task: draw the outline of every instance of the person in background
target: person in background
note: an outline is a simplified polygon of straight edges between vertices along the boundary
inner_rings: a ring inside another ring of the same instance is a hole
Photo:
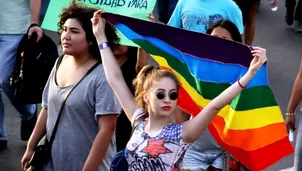
[[[287,131],[295,131],[296,129],[296,116],[295,112],[302,98],[302,59],[301,57],[300,68],[294,83],[291,96],[290,99],[287,109],[286,118],[285,123],[287,127]],[[302,170],[302,118],[301,116],[299,122],[299,127],[297,133],[296,145],[295,149],[294,168],[295,171],[299,171]]]
[[[216,22],[222,20],[228,20],[235,24],[236,30],[238,30],[239,34],[243,34],[244,30],[243,25],[242,13],[238,6],[234,1],[230,0],[220,0],[204,1],[194,0],[188,4],[186,0],[179,0],[175,10],[168,24],[175,27],[197,32],[206,33],[210,26]],[[208,168],[219,169],[221,170],[223,166],[222,159],[222,155],[223,149],[217,143],[211,135],[207,128],[206,130],[197,141],[195,141],[186,153],[183,164],[184,164],[184,169],[192,170],[197,169],[202,169],[206,170]],[[181,118],[183,119],[180,123],[190,119],[189,115],[181,115],[182,111],[178,110],[180,112],[176,112],[176,118]],[[233,31],[231,36],[235,36],[237,32]],[[236,41],[241,41],[241,37],[240,39],[236,37]]]
[[[157,0],[157,9],[159,17],[159,21],[163,22],[163,23],[167,24],[175,8],[178,1],[179,0]]]
[[[125,112],[135,129],[135,130],[127,146],[125,155],[129,165],[129,170],[148,170],[156,168],[168,170],[180,169],[180,162],[187,145],[197,140],[206,129],[208,125],[220,110],[241,92],[243,87],[250,81],[261,67],[266,61],[266,50],[261,48],[255,47],[252,53],[255,58],[252,61],[248,72],[237,82],[232,85],[213,100],[194,118],[181,124],[173,124],[171,116],[175,109],[178,97],[178,82],[175,75],[158,67],[150,66],[145,66],[138,75],[134,83],[136,87],[135,99],[132,95],[124,80],[122,73],[110,47],[111,46],[101,46],[100,50],[106,76],[109,83],[119,100]],[[94,33],[99,44],[108,44],[108,40],[106,36],[104,28],[105,24],[105,20],[101,18],[102,11],[96,11],[92,20]],[[144,168],[140,161],[147,163],[148,168]]]
[[[0,149],[4,149],[7,145],[8,140],[4,122],[4,106],[3,102],[2,93],[4,92],[12,104],[19,113],[21,118],[21,139],[26,142],[29,138],[35,125],[37,116],[36,115],[37,108],[35,104],[21,104],[15,101],[14,102],[12,89],[10,86],[10,77],[14,69],[16,60],[16,54],[19,43],[22,38],[27,32],[29,37],[34,33],[38,35],[37,42],[43,37],[43,32],[39,25],[40,23],[39,19],[40,13],[41,0],[20,0],[16,1],[14,0],[12,1],[2,1],[0,7],[0,65]]]
[[[302,0],[286,0],[285,2],[286,10],[286,14],[285,19],[287,24],[290,25],[294,24],[293,27],[294,31],[297,32],[302,32]]]
[[[171,26],[197,32],[206,33],[209,26],[219,20],[223,19],[228,20],[234,23],[238,28],[241,35],[244,31],[242,13],[240,9],[236,3],[232,0],[191,0],[189,4],[186,0],[179,0],[173,13],[168,23],[169,26]]]
[[[193,171],[197,170],[202,171],[217,171],[222,170],[223,166],[223,159],[222,154],[223,150],[221,146],[217,143],[208,130],[207,129],[201,137],[190,146],[186,153],[184,157],[183,163],[183,167],[184,171]],[[206,33],[213,36],[237,42],[242,43],[241,35],[238,29],[235,24],[227,20],[219,20],[211,25],[208,29]],[[189,118],[191,116],[183,112],[181,118],[178,117],[177,122],[180,123],[187,121]]]
[[[43,168],[48,171],[61,171],[65,170],[72,171],[76,171],[80,170],[85,171],[105,171],[110,170],[110,166],[112,158],[116,152],[116,145],[114,133],[116,128],[116,120],[121,111],[120,105],[106,79],[102,64],[99,64],[91,73],[85,77],[71,93],[67,99],[57,130],[56,135],[51,150],[51,155],[48,161]],[[69,7],[63,9],[58,25],[61,32],[61,39],[64,55],[59,58],[50,75],[44,90],[43,96],[42,109],[39,116],[38,121],[27,145],[26,151],[22,159],[22,167],[24,171],[29,168],[28,164],[40,139],[46,134],[49,141],[51,135],[63,101],[66,94],[72,89],[75,84],[79,82],[88,70],[97,63],[101,62],[101,58],[97,43],[93,33],[91,19],[96,9],[80,5],[73,1]],[[117,48],[118,39],[113,26],[108,23],[106,25],[106,34],[108,37],[110,46],[115,50]],[[121,58],[117,60],[122,64]]]
[[[242,11],[244,24],[245,28],[244,35],[244,43],[247,45],[252,45],[254,40],[255,30],[255,19],[258,6],[259,6],[260,0],[235,0],[235,1],[238,5]]]

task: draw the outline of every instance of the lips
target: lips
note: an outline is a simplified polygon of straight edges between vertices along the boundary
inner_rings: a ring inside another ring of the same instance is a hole
[[[65,43],[63,43],[63,46],[71,46],[71,44]]]
[[[169,106],[165,106],[163,107],[162,108],[162,109],[167,111],[171,109],[171,107]]]

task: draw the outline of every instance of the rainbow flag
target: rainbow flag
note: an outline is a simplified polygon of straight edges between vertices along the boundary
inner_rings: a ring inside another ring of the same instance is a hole
[[[174,73],[177,77],[181,85],[178,103],[179,107],[191,115],[195,116],[213,99],[233,83],[247,72],[252,56],[249,48],[245,45],[199,33],[171,27],[165,25],[122,16],[108,13],[103,16],[110,22],[129,39],[147,51],[158,63],[161,67]],[[209,130],[218,143],[242,163],[249,168],[255,171],[263,170],[293,152],[293,148],[288,138],[282,114],[279,107],[269,86],[267,75],[267,67],[264,65],[244,90],[230,103],[222,109],[214,119],[209,126]]]

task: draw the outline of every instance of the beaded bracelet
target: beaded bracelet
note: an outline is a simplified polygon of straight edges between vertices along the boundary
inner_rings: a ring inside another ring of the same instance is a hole
[[[295,116],[295,113],[286,113],[286,116]]]

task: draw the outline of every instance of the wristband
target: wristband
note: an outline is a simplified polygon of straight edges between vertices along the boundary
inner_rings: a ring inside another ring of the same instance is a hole
[[[286,113],[286,116],[295,116],[295,113]]]
[[[33,27],[37,26],[40,27],[40,25],[36,23],[32,23],[29,27],[28,30]]]
[[[101,43],[99,46],[100,51],[101,49],[105,49],[105,48],[109,47],[109,43],[107,42],[103,42],[105,43]]]
[[[244,86],[240,83],[240,79],[237,80],[239,81],[237,81],[239,85],[242,89],[246,88],[246,86]]]

